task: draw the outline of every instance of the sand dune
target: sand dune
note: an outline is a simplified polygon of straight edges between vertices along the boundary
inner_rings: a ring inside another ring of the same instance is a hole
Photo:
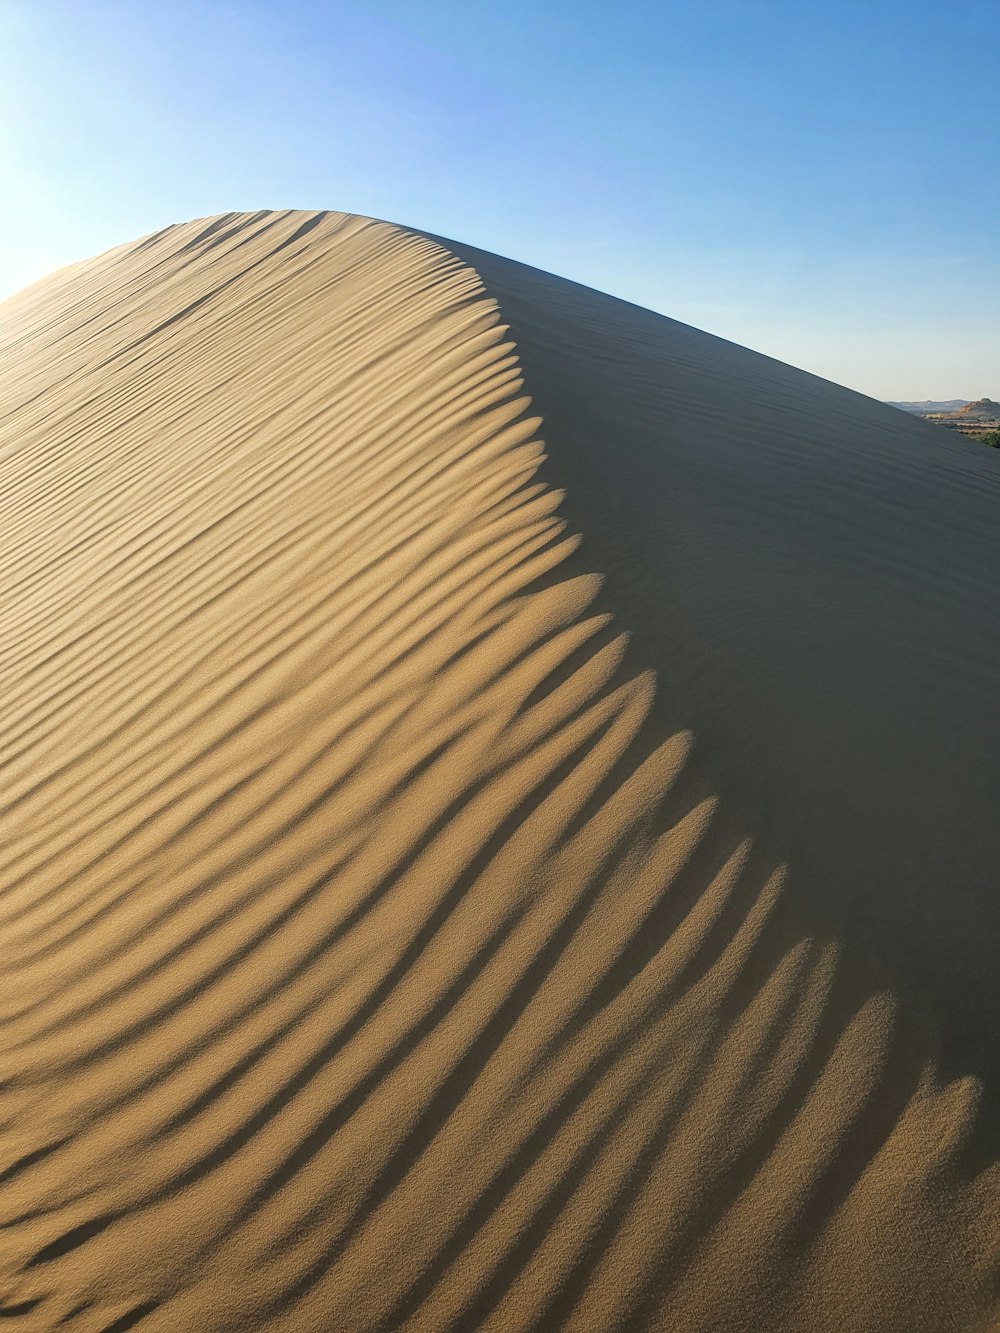
[[[1000,457],[873,401],[596,292],[449,242],[345,214],[256,213],[176,226],[59,273],[0,306],[5,855],[0,1013],[0,1312],[11,1329],[172,1330],[963,1330],[989,1327],[996,1315],[998,1219],[1000,732],[997,722]]]

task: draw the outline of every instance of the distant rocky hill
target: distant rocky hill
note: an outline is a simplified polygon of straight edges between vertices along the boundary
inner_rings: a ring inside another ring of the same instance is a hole
[[[937,424],[959,432],[968,436],[981,437],[988,432],[1000,429],[1000,402],[986,397],[971,401],[952,400],[945,402],[926,401],[921,403],[891,403],[890,405]]]
[[[957,411],[965,405],[967,400],[957,399],[959,400],[935,401],[928,400],[920,402],[890,402],[889,405],[908,412],[919,415],[934,413],[945,413]]]
[[[972,421],[994,422],[1000,419],[1000,402],[985,397],[968,403],[959,409],[957,414],[967,420]]]

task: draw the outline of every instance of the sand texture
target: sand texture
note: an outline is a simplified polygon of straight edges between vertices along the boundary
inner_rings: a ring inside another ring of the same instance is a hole
[[[492,255],[351,215],[256,212],[173,227],[52,276],[0,306],[3,865],[0,898],[0,1320],[4,1329],[101,1333],[534,1330],[803,1333],[990,1329],[997,1314],[1000,1099],[1000,455],[886,406],[636,307]]]

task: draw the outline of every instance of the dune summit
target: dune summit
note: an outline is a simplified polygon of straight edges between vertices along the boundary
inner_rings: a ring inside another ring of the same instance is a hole
[[[473,249],[353,215],[260,212],[178,225],[52,276],[0,306],[5,855],[0,1024],[0,1311],[10,1329],[129,1330],[713,1330],[966,1330],[990,1327],[997,1310],[1000,933],[1000,621],[1000,456],[871,400],[611,297]]]

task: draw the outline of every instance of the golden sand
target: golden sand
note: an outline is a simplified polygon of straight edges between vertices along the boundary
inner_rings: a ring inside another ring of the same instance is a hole
[[[55,275],[0,306],[4,857],[0,989],[0,1315],[11,1330],[168,1333],[255,1329],[349,1333],[649,1329],[720,1333],[986,1329],[996,1315],[1000,802],[999,456],[887,407],[633,306],[495,257],[349,214],[255,213],[176,226]]]

